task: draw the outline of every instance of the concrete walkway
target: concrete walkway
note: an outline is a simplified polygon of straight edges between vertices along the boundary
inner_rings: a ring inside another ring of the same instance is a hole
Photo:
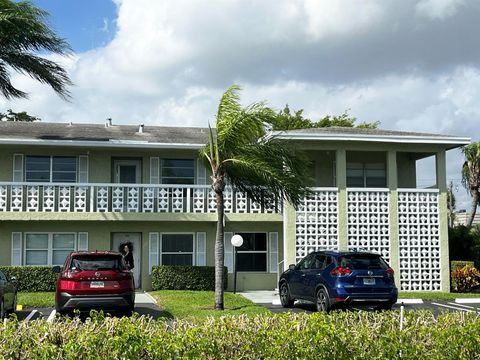
[[[135,305],[144,304],[152,304],[156,305],[157,303],[155,299],[149,294],[145,292],[141,291],[136,291],[135,298]]]

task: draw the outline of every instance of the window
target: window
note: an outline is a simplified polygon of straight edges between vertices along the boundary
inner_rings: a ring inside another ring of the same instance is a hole
[[[162,159],[161,174],[161,178],[162,184],[194,184],[195,178],[194,159]]]
[[[386,175],[385,164],[381,163],[347,163],[347,187],[386,187]]]
[[[64,262],[68,254],[76,249],[76,233],[27,233],[25,236],[25,265],[63,265]]]
[[[27,182],[76,182],[76,177],[77,161],[76,157],[52,156],[26,156],[25,167],[25,178]]]
[[[194,238],[192,233],[185,234],[181,234],[177,233],[174,234],[162,233],[161,238],[161,265],[193,265],[194,247]]]
[[[242,271],[267,272],[267,233],[239,233],[243,239],[243,245],[237,249],[236,262],[237,271]]]

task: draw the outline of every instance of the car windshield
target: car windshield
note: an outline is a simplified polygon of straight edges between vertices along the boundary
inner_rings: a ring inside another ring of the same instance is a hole
[[[350,255],[341,256],[338,260],[339,267],[347,268],[352,270],[365,269],[387,269],[388,265],[385,262],[381,257],[377,255],[367,254],[354,254]]]
[[[81,255],[73,258],[70,265],[70,270],[114,270],[119,271],[127,269],[124,264],[123,260],[120,256],[102,255],[104,256],[92,255]]]

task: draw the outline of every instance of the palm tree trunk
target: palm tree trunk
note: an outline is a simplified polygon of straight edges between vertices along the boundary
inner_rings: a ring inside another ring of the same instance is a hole
[[[215,310],[224,310],[224,197],[223,190],[216,191],[217,215],[217,229],[215,247]]]
[[[472,194],[472,208],[470,216],[467,223],[467,227],[471,227],[475,216],[478,203],[479,199],[479,193],[476,189]]]

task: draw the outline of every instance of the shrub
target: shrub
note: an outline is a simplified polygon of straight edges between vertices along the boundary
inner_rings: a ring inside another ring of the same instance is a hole
[[[57,274],[53,273],[52,268],[48,266],[1,266],[0,270],[10,277],[15,276],[17,280],[17,290],[23,292],[50,292],[55,291],[56,286]]]
[[[458,267],[452,273],[452,281],[456,286],[455,290],[460,291],[471,291],[476,289],[480,287],[480,271],[471,265],[466,265],[462,268]]]
[[[210,319],[200,324],[189,321],[159,321],[144,317],[105,318],[101,315],[95,315],[83,322],[79,318],[57,320],[52,323],[41,320],[25,322],[9,321],[0,323],[0,353],[3,359],[224,359],[440,359],[477,359],[480,352],[480,319],[477,314],[460,312],[444,313],[436,317],[431,313],[420,311],[405,311],[403,330],[399,330],[399,312],[336,312],[330,315],[321,313],[307,314],[289,313],[251,317],[243,316],[227,316],[216,319]]]
[[[467,265],[474,266],[474,262],[473,261],[459,260],[455,260],[451,261],[451,268],[452,272],[456,270],[458,268],[462,268]]]
[[[152,281],[152,289],[155,290],[215,290],[215,268],[208,266],[180,266],[162,265],[153,267],[151,275]],[[225,289],[227,286],[227,268],[224,267]]]

